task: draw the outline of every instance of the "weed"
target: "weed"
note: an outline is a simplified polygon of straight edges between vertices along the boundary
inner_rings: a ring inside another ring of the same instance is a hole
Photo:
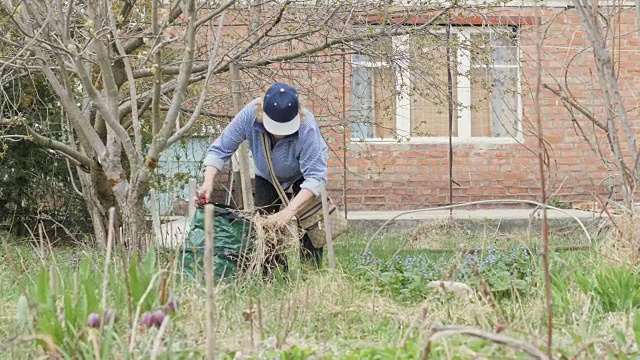
[[[604,312],[616,312],[629,310],[640,306],[640,268],[626,264],[615,265],[603,264],[600,268],[594,269],[593,273],[583,272],[576,274],[576,281],[581,290],[585,293],[593,296],[601,306]]]
[[[92,259],[83,259],[75,272],[61,271],[54,267],[42,267],[34,281],[27,283],[26,293],[19,298],[17,316],[23,328],[29,332],[46,336],[50,339],[60,356],[70,357],[73,353],[89,357],[96,354],[109,354],[113,351],[122,351],[111,347],[121,342],[129,327],[134,322],[133,313],[127,311],[129,287],[132,303],[143,311],[151,311],[158,303],[159,287],[157,282],[151,283],[157,271],[154,252],[150,251],[139,264],[136,255],[132,256],[127,268],[129,283],[125,284],[117,269],[112,269],[111,282],[107,294],[110,306],[105,309],[101,308],[101,288],[103,273],[98,267],[92,265]],[[38,344],[45,350],[49,349],[49,343],[38,339]]]

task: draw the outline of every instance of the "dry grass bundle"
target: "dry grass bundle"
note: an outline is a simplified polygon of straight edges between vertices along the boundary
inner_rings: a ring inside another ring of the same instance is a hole
[[[286,266],[286,260],[289,254],[299,249],[301,235],[296,225],[293,221],[284,228],[278,228],[272,223],[268,221],[265,215],[257,214],[252,218],[253,244],[253,250],[246,262],[246,268],[245,272],[247,276],[259,275],[271,270],[270,267],[276,266],[281,267]]]

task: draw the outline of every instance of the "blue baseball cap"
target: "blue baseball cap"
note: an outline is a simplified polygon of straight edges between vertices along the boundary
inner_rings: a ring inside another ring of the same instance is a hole
[[[264,115],[263,118],[263,125],[268,132],[275,135],[285,136],[290,135],[298,131],[300,124],[298,95],[295,89],[286,84],[278,82],[272,85],[265,94],[263,104]]]

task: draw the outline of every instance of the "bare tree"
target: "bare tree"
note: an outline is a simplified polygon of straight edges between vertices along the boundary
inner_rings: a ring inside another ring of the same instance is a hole
[[[623,208],[632,213],[639,171],[638,163],[640,154],[636,140],[637,124],[623,98],[619,77],[620,64],[616,70],[616,49],[621,38],[631,35],[622,33],[614,26],[617,17],[624,16],[625,9],[612,3],[605,7],[599,6],[598,1],[573,0],[575,11],[580,21],[582,30],[588,42],[582,50],[575,53],[565,65],[562,77],[556,78],[556,83],[546,82],[543,87],[557,96],[563,103],[570,114],[577,132],[604,163],[616,173],[622,192]],[[570,68],[575,59],[587,51],[592,53],[594,69],[591,77],[571,76]],[[590,98],[584,93],[576,93],[571,86],[589,84],[594,91],[589,92]],[[600,136],[606,139],[606,149],[601,149]],[[580,125],[585,119],[588,126]],[[610,151],[611,157],[604,154]]]

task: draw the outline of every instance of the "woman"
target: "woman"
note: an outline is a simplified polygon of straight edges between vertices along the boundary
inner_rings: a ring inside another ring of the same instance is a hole
[[[270,214],[268,219],[277,226],[284,226],[293,218],[300,208],[313,198],[320,196],[320,189],[327,185],[327,167],[328,149],[312,113],[298,103],[298,95],[295,89],[285,83],[275,83],[267,91],[263,99],[255,99],[244,107],[229,124],[208,150],[204,163],[206,168],[203,185],[199,188],[197,202],[203,195],[208,202],[212,191],[215,177],[223,168],[244,140],[248,140],[248,147],[252,153],[256,168],[255,181],[255,206],[266,214]],[[302,238],[302,247],[301,258],[305,261],[313,260],[318,268],[322,259],[322,248],[316,249],[307,235]],[[264,131],[270,140],[273,169],[277,179],[271,179],[260,136]],[[273,184],[278,180],[284,190],[292,188],[294,196],[287,206],[279,211],[281,201]]]

